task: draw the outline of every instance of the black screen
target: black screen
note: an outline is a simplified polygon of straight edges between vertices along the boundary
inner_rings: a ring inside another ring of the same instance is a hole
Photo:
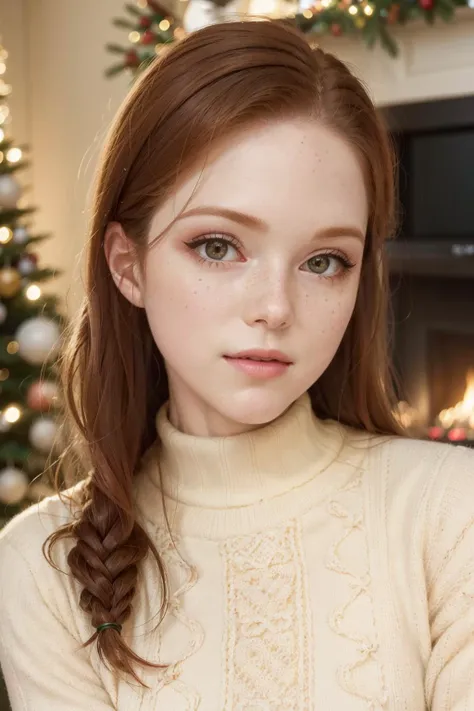
[[[406,203],[406,237],[413,239],[424,240],[428,239],[469,240],[474,239],[474,130],[463,130],[454,132],[418,134],[410,136],[405,147],[404,181],[406,182],[404,193]]]

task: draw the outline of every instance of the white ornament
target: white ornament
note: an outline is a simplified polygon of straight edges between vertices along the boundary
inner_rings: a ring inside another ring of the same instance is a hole
[[[51,359],[56,355],[59,343],[60,332],[57,323],[44,317],[35,317],[23,322],[15,334],[15,338],[19,345],[19,355],[30,364],[40,365]]]
[[[22,245],[28,242],[29,238],[27,229],[23,226],[19,226],[13,230],[13,242],[16,244]]]
[[[49,454],[54,445],[57,433],[57,424],[53,419],[45,417],[43,418],[39,418],[31,425],[29,433],[29,438],[32,445],[38,450],[43,453]]]
[[[5,504],[9,505],[13,505],[22,501],[27,493],[29,482],[27,475],[22,471],[14,467],[9,466],[0,471],[0,501]]]
[[[8,313],[7,308],[3,302],[0,302],[0,324],[4,323],[7,317]]]
[[[17,264],[17,268],[20,274],[25,277],[30,275],[37,270],[37,266],[35,261],[30,256],[24,255],[19,260]]]
[[[21,185],[9,174],[0,176],[0,207],[5,208],[15,208],[17,203],[21,196],[22,192]]]
[[[258,16],[280,18],[298,12],[298,0],[232,0],[222,7],[216,5],[210,0],[189,0],[183,20],[183,26],[186,32],[190,33],[206,26],[234,20],[244,20],[249,17]]]
[[[219,8],[210,0],[189,0],[183,20],[183,26],[186,32],[190,33],[206,26],[218,23],[220,21],[218,12]]]

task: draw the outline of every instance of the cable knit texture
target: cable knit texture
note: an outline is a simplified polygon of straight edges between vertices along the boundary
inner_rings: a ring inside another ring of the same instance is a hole
[[[162,596],[157,569],[150,555],[140,570],[132,617],[124,624],[122,635],[137,653],[152,661],[170,665],[166,670],[139,670],[148,690],[122,675],[113,674],[99,659],[95,646],[80,649],[91,633],[90,620],[78,607],[80,588],[73,577],[52,569],[40,551],[46,536],[76,513],[75,496],[82,484],[69,491],[71,502],[53,496],[16,517],[0,534],[0,657],[13,711],[395,711],[474,711],[474,452],[464,448],[392,437],[372,436],[314,416],[306,394],[275,422],[246,434],[224,438],[198,438],[178,432],[168,420],[166,405],[157,413],[157,443],[146,453],[135,481],[136,515],[155,543],[166,567],[170,592],[169,610],[161,625],[157,625]],[[55,563],[65,572],[72,540],[63,540],[54,550]],[[173,537],[165,526],[162,493]]]

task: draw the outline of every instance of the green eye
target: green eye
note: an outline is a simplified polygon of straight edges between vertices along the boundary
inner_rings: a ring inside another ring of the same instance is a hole
[[[323,274],[329,269],[331,261],[331,257],[327,255],[318,255],[309,259],[307,263],[310,271],[317,274]]]
[[[229,244],[221,240],[208,240],[205,245],[205,253],[208,258],[215,260],[222,260],[227,256]]]

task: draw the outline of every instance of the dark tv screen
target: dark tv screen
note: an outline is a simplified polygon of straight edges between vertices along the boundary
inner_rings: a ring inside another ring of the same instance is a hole
[[[416,240],[435,240],[474,241],[474,129],[457,131],[417,134],[406,136],[402,159],[401,196],[405,215],[404,236]]]

